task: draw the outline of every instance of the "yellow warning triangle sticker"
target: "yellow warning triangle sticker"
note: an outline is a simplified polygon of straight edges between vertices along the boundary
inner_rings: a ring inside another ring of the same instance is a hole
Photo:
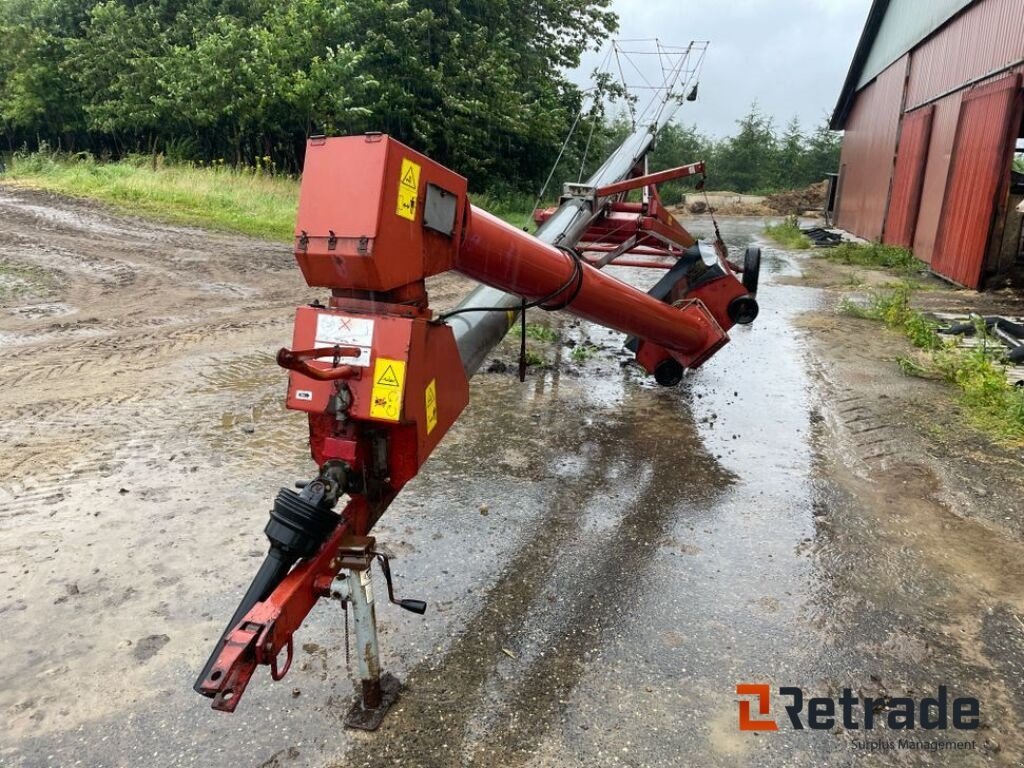
[[[413,166],[410,165],[402,178],[401,183],[406,186],[416,190],[417,184],[417,180],[415,171]]]
[[[388,365],[384,372],[376,382],[378,385],[394,387],[400,387],[400,383],[391,365]]]

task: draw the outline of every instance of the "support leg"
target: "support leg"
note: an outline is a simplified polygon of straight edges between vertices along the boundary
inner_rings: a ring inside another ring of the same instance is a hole
[[[381,723],[388,709],[397,699],[399,687],[397,679],[390,675],[381,675],[373,592],[369,569],[357,571],[351,570],[345,572],[342,589],[338,590],[351,607],[355,626],[357,668],[361,683],[361,690],[344,720],[345,726],[367,730],[375,730]]]

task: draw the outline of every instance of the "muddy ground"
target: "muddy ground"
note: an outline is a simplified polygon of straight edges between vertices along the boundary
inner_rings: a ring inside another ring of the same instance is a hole
[[[354,687],[345,663],[342,614],[333,603],[319,606],[299,634],[295,669],[279,684],[261,670],[234,716],[212,712],[190,685],[266,548],[261,533],[276,488],[311,474],[303,417],[281,407],[284,378],[272,359],[289,340],[293,307],[317,296],[303,285],[286,246],[114,216],[93,206],[0,187],[0,466],[1,766],[600,766],[929,764],[1018,765],[1024,758],[1023,458],[964,427],[952,394],[943,384],[899,376],[891,360],[904,342],[873,325],[835,315],[836,296],[805,256],[766,248],[760,319],[677,389],[659,389],[624,362],[616,334],[551,316],[561,338],[531,345],[549,362],[521,384],[508,372],[474,377],[472,404],[421,473],[384,517],[377,535],[393,553],[398,590],[431,603],[423,618],[380,606],[384,665],[408,685],[378,733],[348,733],[339,724]],[[735,687],[740,681],[803,686],[809,695],[927,696],[939,686],[981,699],[982,727],[974,732],[914,732],[927,739],[973,741],[973,750],[950,753],[897,750],[867,756],[862,730],[738,732]],[[722,228],[735,248],[757,237],[761,220],[726,219]],[[467,284],[450,278],[430,285],[438,306],[453,304]],[[593,343],[594,355],[574,362],[569,344]],[[619,269],[617,274],[643,286],[652,276]],[[513,362],[512,344],[495,359]]]

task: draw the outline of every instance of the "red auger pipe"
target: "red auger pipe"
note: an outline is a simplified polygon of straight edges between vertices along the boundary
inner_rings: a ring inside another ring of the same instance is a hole
[[[464,239],[455,257],[455,269],[476,280],[498,289],[532,299],[548,296],[570,282],[575,268],[571,256],[471,205],[466,218]],[[584,262],[582,286],[566,310],[584,319],[657,344],[668,350],[689,356],[698,354],[720,340],[722,332],[697,305],[679,308],[666,304],[611,276],[603,273]],[[549,302],[553,307],[572,297],[576,284],[572,284]]]

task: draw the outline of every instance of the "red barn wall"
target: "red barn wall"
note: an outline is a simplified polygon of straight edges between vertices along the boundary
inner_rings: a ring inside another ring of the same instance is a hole
[[[910,110],[926,101],[1024,58],[1024,2],[1020,0],[984,0],[974,4],[913,50],[907,90],[906,109]]]
[[[892,174],[908,57],[904,56],[886,69],[859,93],[847,120],[842,146],[840,163],[841,173],[840,183],[841,195],[837,217],[838,226],[863,238],[874,240],[881,237]]]
[[[837,225],[865,239],[880,240],[888,208],[892,171],[902,115],[932,103],[934,110],[913,244],[915,257],[932,264],[948,182],[948,176],[964,94],[1014,72],[1024,72],[1024,3],[1020,0],[981,0],[968,8],[865,86],[857,95],[846,124],[841,157],[842,178]]]
[[[962,92],[958,91],[936,102],[932,122],[932,127],[916,228],[912,246],[915,256],[926,263],[931,263],[945,191],[948,172],[954,143],[962,96]]]

